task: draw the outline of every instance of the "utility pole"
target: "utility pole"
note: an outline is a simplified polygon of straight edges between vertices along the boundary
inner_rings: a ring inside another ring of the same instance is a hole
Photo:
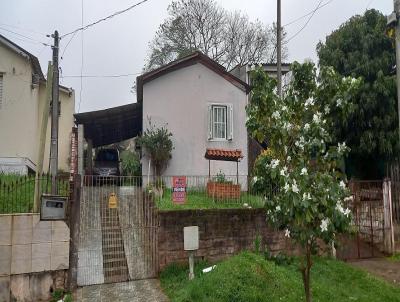
[[[282,31],[281,24],[281,0],[277,0],[277,86],[277,90],[279,97],[282,97],[282,76],[281,63],[282,65],[281,58],[281,49],[282,45],[281,40],[281,29]]]
[[[399,21],[400,11],[400,0],[394,0],[394,10],[396,23],[395,32],[395,37],[396,57],[396,77],[397,89],[398,105],[399,135],[399,140],[400,138],[400,25]]]
[[[59,68],[58,64],[59,48],[59,35],[57,29],[52,37],[54,38],[54,44],[52,48],[53,52],[53,71],[52,94],[52,101],[51,124],[51,133],[50,156],[50,173],[52,181],[51,190],[51,194],[57,194],[57,183],[58,159],[58,144],[59,112]]]
[[[40,132],[39,145],[38,158],[36,171],[35,182],[34,208],[34,212],[37,212],[39,208],[40,193],[40,178],[42,174],[43,170],[43,163],[45,148],[46,140],[46,136],[48,124],[49,111],[52,97],[52,93],[51,86],[52,88],[53,71],[53,67],[50,61],[48,65],[46,88],[46,98],[44,101],[42,112],[41,128]]]

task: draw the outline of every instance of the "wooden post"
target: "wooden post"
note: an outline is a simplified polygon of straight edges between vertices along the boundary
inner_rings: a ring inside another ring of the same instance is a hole
[[[209,181],[211,179],[210,166],[211,159],[210,161],[209,159],[209,170],[208,168],[209,172],[208,175],[209,173]]]
[[[237,184],[239,184],[239,178],[238,165],[239,162],[237,160]]]
[[[50,61],[48,64],[47,78],[46,87],[46,97],[44,101],[43,108],[40,133],[39,142],[38,158],[35,179],[34,207],[33,211],[37,212],[39,208],[40,190],[39,178],[43,172],[43,166],[46,138],[48,123],[50,109],[50,105],[52,96],[52,89],[53,67]]]

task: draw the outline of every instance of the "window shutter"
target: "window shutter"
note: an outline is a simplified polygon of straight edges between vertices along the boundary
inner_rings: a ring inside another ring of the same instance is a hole
[[[227,131],[228,131],[227,135],[227,139],[229,140],[233,140],[233,107],[231,104],[227,106]]]
[[[0,72],[0,109],[2,109],[3,99],[3,76]]]
[[[212,105],[208,105],[208,126],[207,139],[210,140],[212,139]]]

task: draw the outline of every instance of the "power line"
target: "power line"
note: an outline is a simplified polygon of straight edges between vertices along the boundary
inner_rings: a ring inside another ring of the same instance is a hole
[[[142,74],[142,72],[138,72],[138,73],[117,74],[105,75],[65,75],[61,77],[63,78],[117,78],[133,76]]]
[[[317,11],[321,9],[327,5],[334,1],[335,0],[330,0],[325,3],[324,3],[317,8],[304,15],[299,17],[292,21],[282,26],[285,27],[286,27],[295,23],[301,20],[310,15],[315,13]]]
[[[63,59],[64,54],[69,45],[75,36],[77,32],[75,32],[71,37],[70,39],[65,46],[61,56],[61,59]]]
[[[285,42],[285,44],[292,40],[293,39],[303,31],[309,23],[316,12],[320,7],[323,1],[324,0],[320,0],[317,6],[312,12],[310,16],[306,22],[295,34],[288,38]],[[334,0],[330,0],[332,1]]]
[[[30,29],[24,28],[17,26],[5,23],[0,22],[0,25],[5,26],[12,28],[18,29],[24,31],[33,33],[44,36],[47,36],[47,34],[40,32]]]
[[[81,27],[74,30],[61,36],[61,38],[65,38],[64,37],[72,34],[78,31],[82,31],[87,29],[97,24],[112,18],[116,16],[126,12],[150,0],[143,0],[139,2],[130,6],[127,8],[116,12],[106,17],[100,19],[96,21],[85,26],[82,25]]]
[[[25,35],[18,33],[2,27],[0,27],[0,30],[2,30],[10,33],[21,37],[29,40],[33,43],[42,44],[46,46],[50,46],[50,45],[46,43],[41,41]]]

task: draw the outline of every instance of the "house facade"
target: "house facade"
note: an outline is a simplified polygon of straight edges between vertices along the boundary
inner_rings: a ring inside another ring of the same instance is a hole
[[[26,174],[28,170],[35,171],[38,159],[39,141],[43,110],[46,98],[46,80],[42,72],[38,59],[33,55],[0,34],[0,173],[15,173]],[[59,146],[59,170],[69,171],[70,143],[70,137],[74,122],[73,116],[75,105],[74,90],[64,87],[60,87]],[[50,124],[50,117],[47,130],[43,171],[47,171],[49,162]]]
[[[137,82],[137,89],[138,103],[142,104],[143,131],[149,128],[149,122],[158,127],[165,127],[173,134],[172,138],[173,146],[172,156],[163,175],[170,176],[184,175],[189,176],[200,176],[215,175],[220,172],[228,176],[238,174],[242,176],[248,176],[246,113],[245,109],[249,87],[246,83],[226,71],[223,67],[200,52],[196,52],[190,55],[138,77]],[[223,161],[209,161],[205,159],[206,148],[233,150],[241,150],[244,157],[239,164]],[[153,175],[153,170],[144,149],[142,160],[142,175]]]

